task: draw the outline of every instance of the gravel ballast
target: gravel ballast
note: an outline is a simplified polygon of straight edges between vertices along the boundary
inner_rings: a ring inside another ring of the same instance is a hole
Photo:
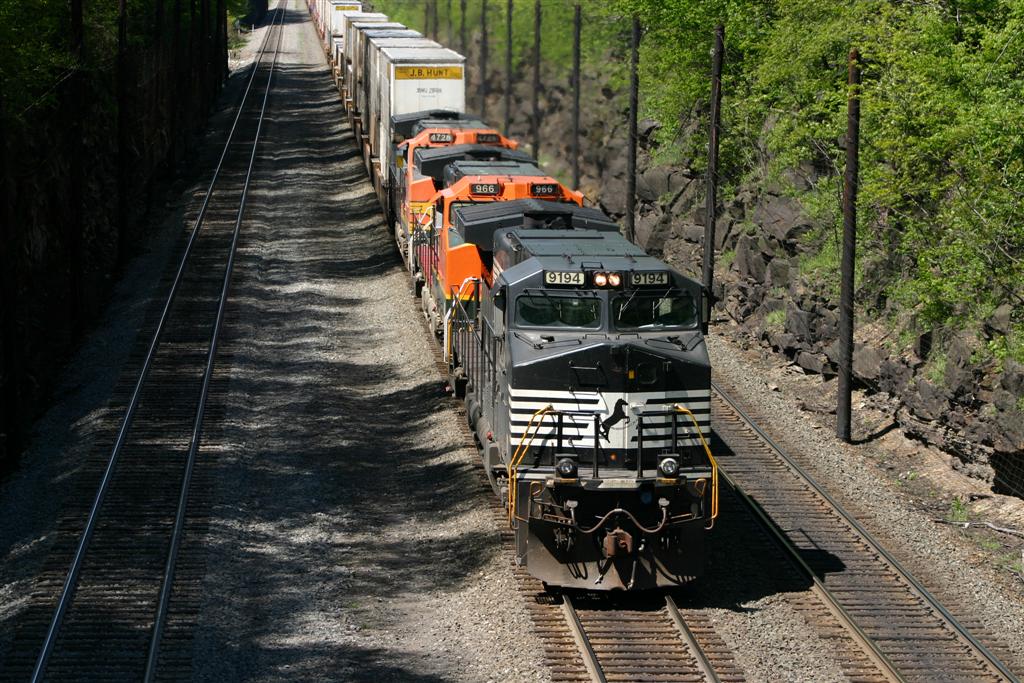
[[[709,344],[715,375],[737,388],[743,404],[755,407],[765,421],[762,426],[810,471],[812,475],[930,590],[962,619],[976,619],[998,638],[996,645],[1011,651],[1007,663],[1014,671],[1021,671],[1024,652],[1024,579],[999,566],[998,557],[1008,549],[1019,554],[1023,543],[1011,536],[1002,536],[1003,550],[986,553],[976,540],[955,528],[936,521],[944,518],[951,495],[963,495],[966,501],[971,489],[994,509],[997,498],[1006,519],[1016,520],[1022,501],[988,493],[978,481],[933,465],[944,458],[894,432],[884,432],[886,423],[872,398],[858,392],[854,399],[854,444],[843,444],[834,435],[834,415],[809,412],[801,407],[833,397],[836,384],[780,364],[775,356],[756,348],[744,350],[720,334],[711,336]],[[919,469],[927,474],[913,477],[916,486],[908,485],[905,474]]]
[[[478,454],[468,443],[454,402],[447,396],[405,271],[386,230],[303,3],[289,2],[284,41],[237,263],[220,361],[227,376],[213,409],[224,416],[204,448],[217,490],[208,531],[207,575],[195,643],[194,671],[199,680],[547,680],[540,653],[520,597],[478,471]]]

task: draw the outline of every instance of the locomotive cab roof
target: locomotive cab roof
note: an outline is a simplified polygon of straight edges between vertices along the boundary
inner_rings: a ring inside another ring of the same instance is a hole
[[[426,130],[433,129],[482,129],[491,130],[490,126],[480,119],[473,117],[459,120],[429,119],[424,119],[416,122],[412,130],[412,137]]]
[[[475,114],[442,109],[431,109],[391,116],[392,130],[403,138],[413,137],[415,128],[419,122],[431,120],[437,122],[434,127],[457,127],[452,125],[455,122],[469,120],[480,123],[480,127],[487,127]]]
[[[463,160],[450,163],[445,169],[444,174],[445,185],[450,187],[463,178],[473,176],[539,177],[544,178],[549,177],[534,162],[514,161],[485,161]]]
[[[463,144],[443,147],[420,147],[415,150],[415,165],[420,174],[433,178],[435,182],[441,182],[446,167],[453,162],[469,159],[479,161],[514,161],[535,164],[531,156],[525,152],[491,145],[477,144]]]
[[[560,271],[671,272],[670,278],[678,284],[682,281],[697,284],[674,271],[664,262],[651,256],[617,232],[589,230],[582,231],[562,230],[511,230],[503,233],[499,232],[494,234],[494,261],[508,284],[527,281],[527,284],[542,286],[543,271]]]
[[[457,207],[453,212],[452,223],[454,228],[465,241],[475,244],[482,251],[493,251],[496,238],[500,231],[518,230],[520,234],[527,231],[557,231],[561,233],[571,230],[593,230],[618,233],[619,226],[609,217],[597,208],[581,207],[571,203],[549,201],[530,198],[501,202],[490,202]]]

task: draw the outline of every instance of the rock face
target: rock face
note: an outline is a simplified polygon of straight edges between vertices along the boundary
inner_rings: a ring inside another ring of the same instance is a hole
[[[780,178],[748,182],[720,202],[713,243],[718,256],[714,291],[719,311],[735,322],[738,336],[767,346],[807,372],[830,377],[837,375],[838,331],[837,294],[800,273],[801,254],[817,248],[805,242],[815,227],[796,196],[822,180],[821,171],[808,162],[780,174]],[[994,482],[1001,490],[1024,492],[1024,367],[1007,360],[1000,371],[974,362],[980,343],[970,335],[922,334],[907,351],[893,352],[889,332],[874,324],[871,317],[859,310],[853,364],[854,380],[866,389],[891,394],[902,405],[895,417],[907,433],[944,449],[962,462],[966,471]],[[641,246],[688,274],[699,274],[705,232],[704,179],[686,158],[672,165],[659,165],[650,160],[656,123],[646,120],[639,128],[636,239]],[[613,90],[607,73],[584,74],[588,86],[582,96],[581,189],[612,217],[621,218],[626,210],[626,98]],[[560,178],[570,178],[571,89],[562,81],[544,81],[541,138],[550,148],[541,149],[540,160]],[[529,140],[529,78],[519,78],[514,89],[512,136]],[[1013,310],[1009,303],[993,312],[980,332],[989,338],[1009,332]],[[503,112],[503,75],[495,71],[491,77],[490,113]],[[683,140],[704,125],[699,117],[684,117],[680,136]],[[618,110],[623,116],[607,115]]]

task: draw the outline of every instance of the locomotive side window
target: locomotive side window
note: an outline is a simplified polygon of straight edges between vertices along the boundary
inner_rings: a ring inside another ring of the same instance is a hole
[[[516,322],[518,326],[533,327],[599,328],[601,324],[601,299],[545,295],[522,295],[516,299]]]
[[[634,292],[630,295],[622,295],[615,298],[612,303],[612,315],[615,328],[620,330],[661,328],[688,329],[696,327],[698,320],[697,304],[689,292],[675,293],[666,292],[663,294]]]

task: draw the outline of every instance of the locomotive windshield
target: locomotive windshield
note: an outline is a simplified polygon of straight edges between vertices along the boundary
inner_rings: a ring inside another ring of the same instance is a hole
[[[516,321],[518,325],[530,327],[544,327],[599,328],[601,324],[601,313],[602,303],[600,299],[548,294],[518,296],[516,304]]]
[[[612,319],[615,328],[619,330],[650,329],[687,329],[696,327],[698,320],[697,304],[689,292],[675,292],[667,291],[655,293],[635,293],[615,297],[612,303]]]

